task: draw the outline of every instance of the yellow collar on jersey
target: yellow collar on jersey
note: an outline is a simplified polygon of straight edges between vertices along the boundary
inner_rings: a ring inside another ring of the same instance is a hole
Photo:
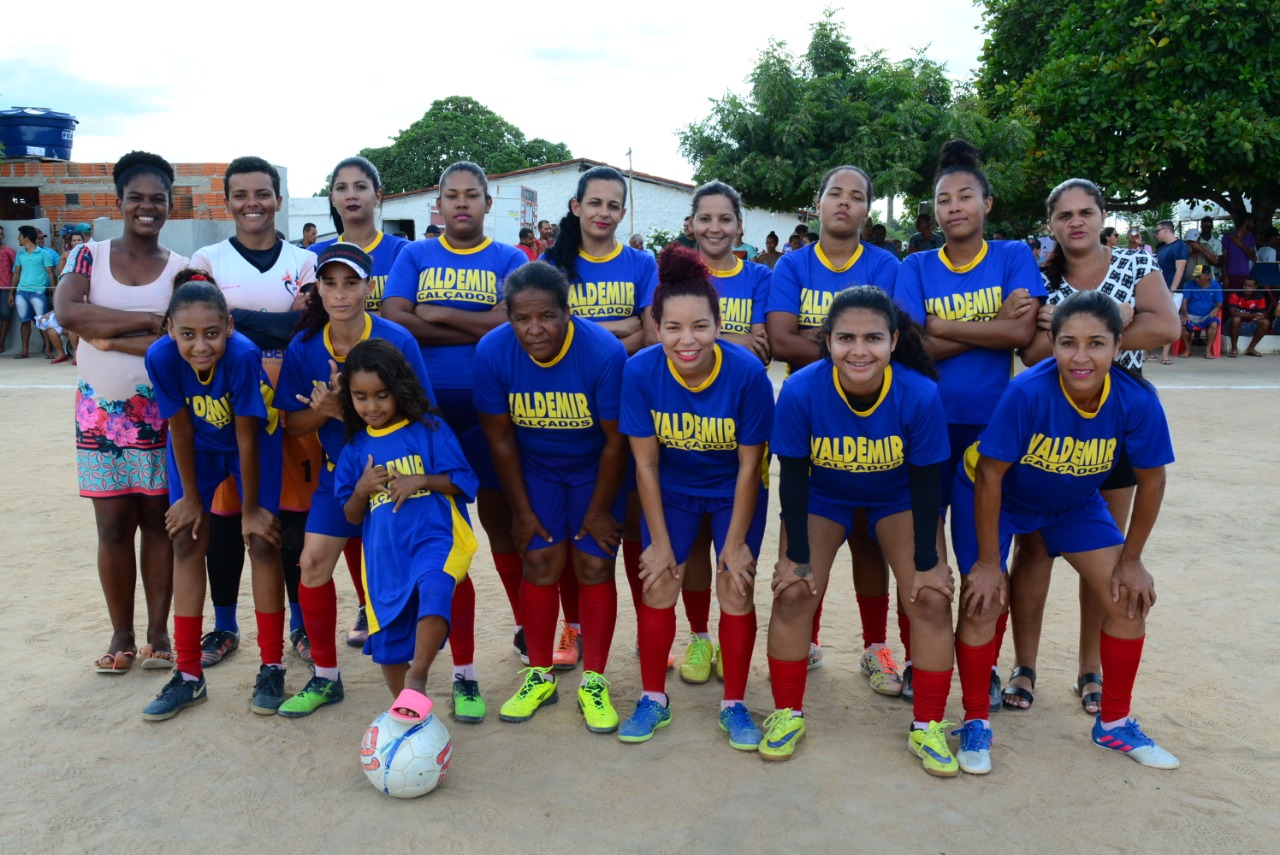
[[[365,253],[370,254],[378,247],[384,237],[384,233],[380,230],[378,230],[374,239],[370,245],[361,248]],[[340,234],[338,238],[338,242],[348,242],[345,238],[345,234]]]
[[[537,365],[542,368],[549,368],[554,366],[560,362],[567,354],[574,339],[575,324],[570,316],[567,320],[568,327],[562,347],[557,355],[552,359],[546,362],[541,362],[531,356],[530,359]]]
[[[891,364],[885,367],[881,391],[875,403],[868,410],[859,410],[854,407],[840,383],[838,370],[838,366],[832,365],[832,378],[836,391],[852,412],[859,417],[868,417],[874,413],[888,395],[892,382],[893,373]]]
[[[988,252],[988,244],[984,239],[980,250],[968,264],[957,267],[952,263],[947,255],[945,244],[939,251],[939,260],[952,272],[958,274],[966,273],[972,270],[980,264],[985,258]]]
[[[695,387],[689,385],[678,372],[672,360],[667,356],[667,363],[670,373],[681,386],[692,392],[697,393],[707,389],[717,378],[722,366],[723,357],[721,349],[718,344],[714,344],[714,362],[712,370],[706,380]]]
[[[1096,417],[1108,400],[1111,389],[1111,375],[1109,370],[1104,380],[1102,392],[1098,407],[1094,412],[1086,412],[1078,407],[1067,392],[1061,373],[1059,373],[1059,384],[1064,396],[1071,407],[1082,417],[1086,419],[1092,419]]]
[[[742,259],[734,256],[735,266],[728,270],[716,270],[707,268],[713,277],[722,278],[731,278],[741,273],[745,266]]]
[[[323,332],[323,341],[327,351],[330,355],[337,363],[341,364],[345,362],[346,356],[339,356],[335,353],[330,335],[331,327],[331,322],[327,322],[324,327]],[[364,312],[364,328],[358,343],[367,340],[370,336],[373,324],[373,318],[368,312]]]
[[[448,251],[455,254],[464,255],[477,253],[485,249],[492,243],[492,239],[487,237],[478,246],[468,249],[461,249],[455,248],[448,242],[446,237],[442,236],[438,239],[443,247]]]
[[[623,245],[615,240],[615,244],[612,250],[603,256],[594,256],[587,253],[580,248],[578,254],[580,258],[595,263],[602,263],[610,261],[618,257],[622,253]]]
[[[821,239],[815,243],[815,253],[818,259],[826,268],[835,273],[842,273],[846,272],[854,266],[860,259],[864,250],[864,244],[860,241],[857,248],[845,265],[837,268],[828,258],[822,248],[821,243]]]
[[[408,419],[402,419],[384,428],[376,429],[367,425],[366,430],[368,435],[374,437],[381,437],[386,436],[408,425]]]

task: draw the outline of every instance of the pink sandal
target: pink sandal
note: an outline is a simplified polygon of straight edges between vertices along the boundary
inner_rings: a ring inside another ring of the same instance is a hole
[[[411,689],[404,689],[397,697],[389,711],[389,715],[396,720],[411,724],[416,724],[422,722],[432,713],[433,703],[426,695]]]

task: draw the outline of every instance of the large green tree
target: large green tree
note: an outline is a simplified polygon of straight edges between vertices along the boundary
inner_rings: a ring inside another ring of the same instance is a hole
[[[500,173],[569,159],[573,156],[567,146],[539,138],[527,139],[522,131],[485,106],[469,97],[453,96],[434,101],[424,116],[397,135],[388,146],[364,149],[360,153],[378,166],[386,193],[401,192],[435,186],[444,167],[458,160],[473,160],[490,173]]]
[[[800,208],[812,205],[820,176],[832,166],[851,162],[871,174],[877,196],[931,197],[937,155],[944,141],[959,136],[970,140],[984,153],[996,194],[1021,187],[1026,134],[1017,124],[1006,119],[993,121],[972,92],[949,81],[945,67],[922,56],[894,62],[878,52],[860,56],[853,51],[843,26],[829,12],[811,27],[811,40],[803,56],[795,56],[783,42],[773,42],[761,53],[745,94],[728,93],[713,101],[710,115],[678,132],[682,154],[694,165],[697,181],[720,179],[732,184],[750,204],[776,208]]]
[[[1034,133],[1025,167],[1043,187],[1078,174],[1101,184],[1115,207],[1136,210],[1182,199],[1213,200],[1239,219],[1251,208],[1267,219],[1280,203],[1280,43],[1273,30],[1280,17],[1280,0],[982,0],[987,34],[978,89],[992,112],[1016,117]]]

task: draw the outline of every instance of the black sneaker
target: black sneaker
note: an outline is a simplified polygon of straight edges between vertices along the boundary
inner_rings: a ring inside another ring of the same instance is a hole
[[[901,698],[907,702],[912,702],[914,698],[913,677],[913,665],[907,664],[901,673],[902,685]]]
[[[1002,681],[997,671],[992,670],[989,685],[989,711],[993,712],[1002,708]]]
[[[293,652],[304,662],[310,664],[314,663],[309,639],[304,627],[290,632],[290,642]]]
[[[348,630],[346,642],[350,647],[357,647],[362,648],[369,637],[369,632],[367,614],[364,607],[360,607],[354,625]]]
[[[284,701],[286,669],[263,664],[260,668],[251,700],[251,710],[255,713],[262,715],[275,715]]]
[[[239,634],[216,629],[204,635],[201,641],[201,668],[210,668],[217,664],[237,649],[239,645]]]
[[[523,626],[515,632],[513,639],[513,649],[517,654],[522,664],[529,665],[529,658]]]
[[[185,680],[180,672],[175,671],[171,679],[164,687],[156,698],[146,706],[142,712],[142,717],[149,721],[161,721],[175,717],[180,711],[188,707],[204,703],[207,699],[206,683],[203,677],[195,681]]]

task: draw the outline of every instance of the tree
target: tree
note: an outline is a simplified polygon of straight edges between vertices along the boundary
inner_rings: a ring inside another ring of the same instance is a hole
[[[1025,168],[1047,188],[1067,176],[1082,175],[1098,182],[1117,209],[1138,210],[1184,199],[1215,201],[1239,220],[1252,208],[1266,222],[1280,203],[1280,94],[1273,75],[1280,64],[1280,46],[1272,32],[1280,12],[1280,0],[1093,0],[983,0],[987,36],[978,88],[993,114],[1018,117],[1034,133]]]
[[[359,153],[378,166],[386,193],[402,192],[435,186],[444,167],[459,160],[470,160],[479,164],[488,172],[501,173],[570,159],[572,155],[564,143],[553,143],[540,138],[528,140],[522,131],[470,97],[452,96],[434,102],[422,117],[397,135],[388,146],[364,149]]]
[[[678,132],[682,154],[694,165],[697,181],[720,179],[733,185],[749,204],[777,208],[800,208],[812,205],[819,180],[826,170],[843,162],[858,165],[871,175],[876,195],[932,198],[931,180],[943,142],[960,135],[977,145],[990,166],[994,161],[1021,161],[1027,138],[1025,132],[1008,119],[993,122],[972,92],[949,82],[943,66],[920,55],[895,63],[879,52],[859,57],[850,46],[844,28],[829,9],[813,27],[810,43],[804,57],[795,57],[782,42],[772,42],[760,55],[746,95],[728,93],[713,102],[710,116]],[[1017,180],[1017,169],[992,169],[994,183]]]

